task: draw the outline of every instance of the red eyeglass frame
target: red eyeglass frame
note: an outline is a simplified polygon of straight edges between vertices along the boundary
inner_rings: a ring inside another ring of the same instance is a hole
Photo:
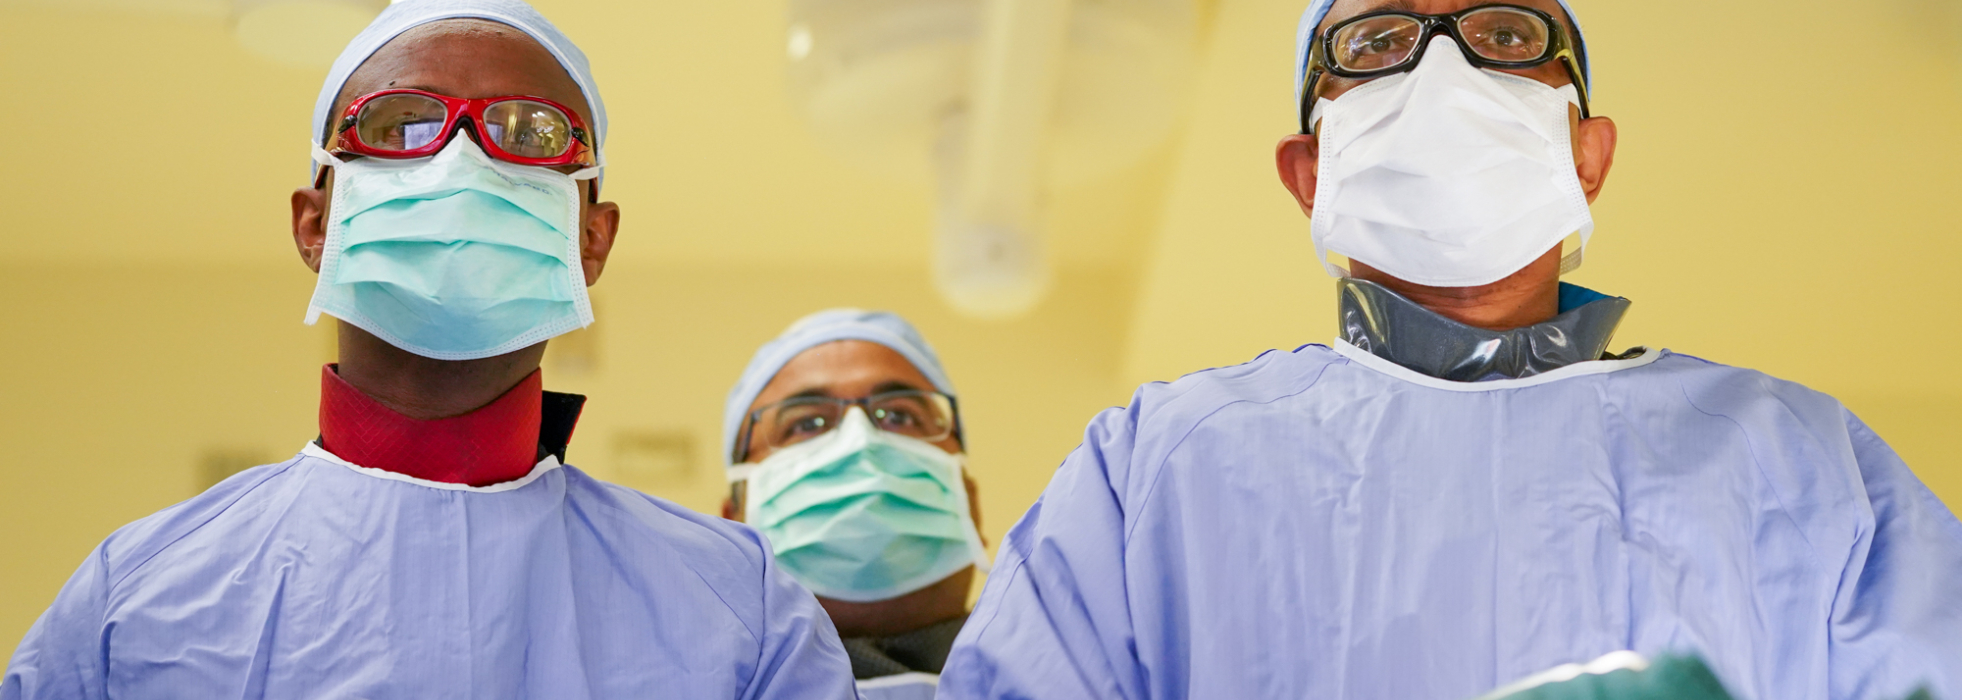
[[[587,126],[577,112],[557,102],[541,97],[517,95],[472,99],[458,98],[417,89],[388,89],[361,96],[350,103],[337,127],[334,145],[326,150],[332,155],[353,154],[376,158],[407,159],[432,156],[441,151],[455,136],[459,120],[466,116],[471,118],[471,128],[477,137],[477,142],[492,158],[520,165],[546,167],[578,166],[591,167],[598,165]],[[371,101],[389,95],[422,95],[444,104],[446,114],[439,138],[424,146],[406,150],[377,149],[365,144],[354,131],[361,111]],[[574,141],[565,153],[549,158],[532,158],[515,155],[503,149],[484,133],[485,111],[492,105],[509,101],[532,101],[556,108],[567,117]]]

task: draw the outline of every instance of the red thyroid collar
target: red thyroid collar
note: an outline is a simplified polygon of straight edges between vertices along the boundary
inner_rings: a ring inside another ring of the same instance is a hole
[[[332,363],[323,368],[319,423],[321,448],[357,466],[385,470],[428,481],[483,486],[519,479],[529,473],[539,460],[542,389],[541,374],[537,370],[490,404],[463,415],[433,420],[417,420],[395,412],[341,379]]]

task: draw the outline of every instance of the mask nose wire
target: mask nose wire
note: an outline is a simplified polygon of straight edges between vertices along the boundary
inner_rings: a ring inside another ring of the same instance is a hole
[[[1458,51],[1457,56],[1462,59],[1467,67],[1476,68],[1470,59],[1465,59],[1465,48],[1441,24],[1430,39],[1422,44],[1416,56],[1389,74],[1372,78],[1367,82],[1373,82],[1401,75],[1406,76],[1412,75],[1433,60],[1432,49],[1443,50],[1435,44],[1441,40],[1449,43]],[[1325,103],[1332,101],[1327,98],[1317,97],[1314,105],[1309,108],[1307,125],[1310,129],[1301,132],[1307,134],[1317,134]]]
[[[487,152],[484,129],[475,119],[466,114],[459,116],[454,126],[447,135],[444,145],[446,148],[459,132],[466,132],[478,148]]]
[[[1404,72],[1414,72],[1420,67],[1432,59],[1432,51],[1445,48],[1436,45],[1441,41],[1451,44],[1449,48],[1456,50],[1455,55],[1464,60],[1465,64],[1477,67],[1469,49],[1457,40],[1447,27],[1441,24],[1426,43],[1422,55],[1418,56]]]

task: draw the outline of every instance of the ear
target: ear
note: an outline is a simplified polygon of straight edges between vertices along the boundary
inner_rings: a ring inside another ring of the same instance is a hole
[[[292,220],[292,234],[298,252],[304,263],[317,274],[320,270],[325,245],[329,190],[318,187],[296,189],[291,196]]]
[[[618,204],[610,202],[598,202],[584,206],[580,245],[581,259],[586,284],[591,287],[598,281],[615,241],[620,216]],[[592,181],[588,180],[585,186],[592,187]]]
[[[1612,167],[1618,139],[1618,128],[1612,120],[1606,117],[1594,117],[1573,123],[1576,173],[1587,200],[1591,204],[1596,200]],[[1578,120],[1577,109],[1574,115]]]
[[[1318,181],[1319,142],[1316,136],[1309,134],[1295,134],[1282,139],[1277,147],[1276,162],[1282,184],[1293,194],[1304,214],[1312,217]]]

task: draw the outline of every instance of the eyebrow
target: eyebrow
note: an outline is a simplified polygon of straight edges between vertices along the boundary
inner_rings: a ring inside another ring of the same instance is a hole
[[[1354,13],[1351,17],[1357,17],[1367,14],[1383,11],[1391,11],[1406,12],[1415,14],[1419,12],[1411,0],[1386,0]],[[1490,0],[1481,4],[1472,6],[1472,8],[1481,7],[1497,4],[1504,4],[1499,0]],[[1324,18],[1324,24],[1328,24],[1328,18]]]
[[[1374,12],[1389,10],[1408,12],[1415,12],[1415,5],[1409,0],[1386,0],[1385,2],[1379,3],[1361,11],[1351,16],[1358,16]]]
[[[903,380],[888,380],[875,386],[869,394],[874,395],[899,391],[929,391],[909,381]],[[834,395],[827,386],[814,386],[787,396],[782,400],[805,398],[834,398]]]
[[[880,384],[873,389],[873,394],[878,394],[901,391],[924,391],[928,390],[917,386],[908,381],[900,380],[892,380]]]
[[[797,399],[802,398],[827,398],[831,397],[831,393],[826,387],[820,386],[805,389],[785,397],[783,400]]]
[[[1352,14],[1338,19],[1332,11],[1323,17],[1319,25],[1314,29],[1317,35],[1330,26],[1341,21],[1381,11],[1393,11],[1415,13],[1414,6],[1410,0],[1387,0],[1362,9]]]
[[[1417,14],[1413,0],[1385,0],[1385,1],[1364,9],[1344,18],[1347,19],[1381,11],[1396,11]],[[1578,35],[1572,16],[1563,11],[1553,16],[1570,38]],[[1317,32],[1334,22],[1332,14],[1323,18],[1321,27],[1317,27]],[[1483,7],[1498,4],[1505,4],[1500,0],[1490,0],[1474,7]],[[1576,37],[1575,43],[1580,43]]]
[[[380,90],[408,89],[441,94],[447,94],[430,85],[421,84],[403,85],[396,85],[392,80],[390,83],[381,87]]]

